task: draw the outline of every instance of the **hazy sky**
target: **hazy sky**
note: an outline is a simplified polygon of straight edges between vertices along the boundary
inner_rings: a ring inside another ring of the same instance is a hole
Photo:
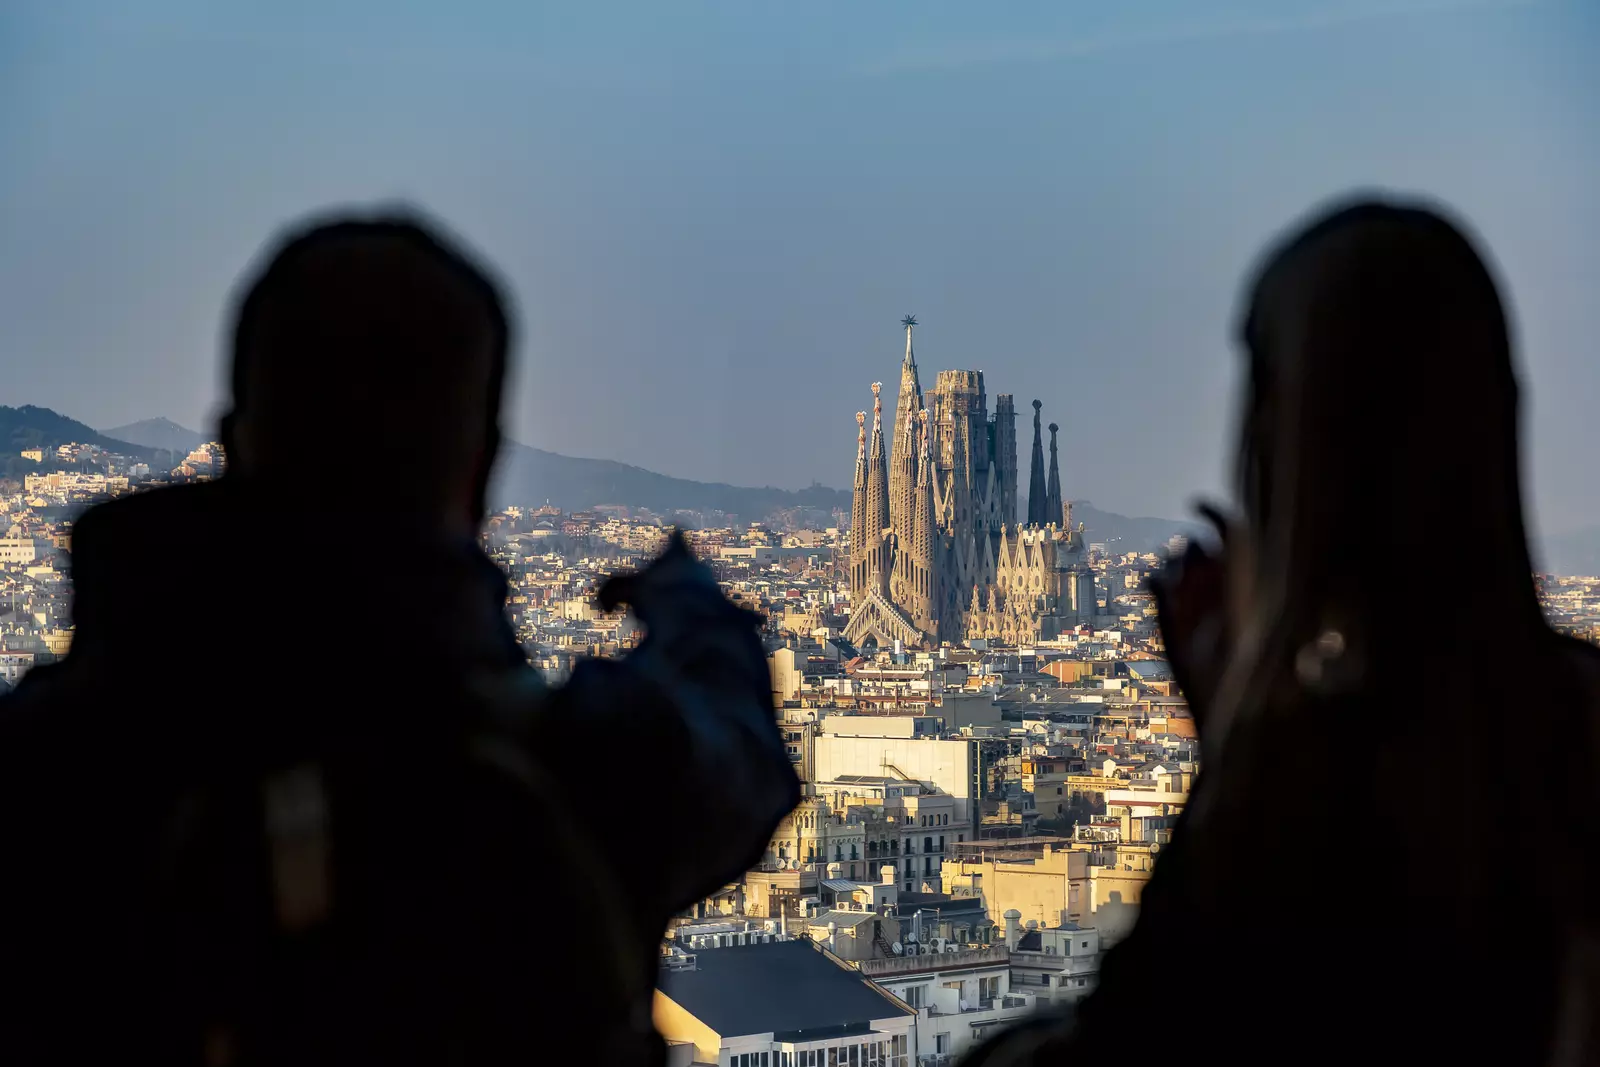
[[[1235,357],[1228,334],[1240,280],[1268,236],[1324,197],[1365,184],[1431,192],[1467,214],[1493,248],[1515,298],[1532,398],[1531,482],[1541,523],[1553,533],[1600,521],[1593,466],[1600,449],[1600,350],[1600,13],[1592,1],[1348,0],[937,2],[505,2],[362,0],[4,0],[0,15],[0,403],[40,403],[102,427],[160,414],[205,429],[217,412],[222,305],[237,274],[275,227],[308,209],[341,202],[410,197],[439,213],[504,269],[522,302],[523,364],[509,417],[518,440],[573,454],[621,459],[677,475],[750,484],[849,484],[857,409],[869,406],[871,381],[897,382],[902,314],[916,313],[924,383],[945,366],[984,369],[989,391],[1041,398],[1061,429],[1066,494],[1123,512],[1178,515],[1192,494],[1221,484],[1231,429]]]

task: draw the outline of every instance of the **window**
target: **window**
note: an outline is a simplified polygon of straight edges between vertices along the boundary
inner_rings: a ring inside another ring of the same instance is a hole
[[[925,987],[920,985],[906,987],[906,994],[904,998],[907,1004],[914,1008],[920,1008],[924,1005]]]

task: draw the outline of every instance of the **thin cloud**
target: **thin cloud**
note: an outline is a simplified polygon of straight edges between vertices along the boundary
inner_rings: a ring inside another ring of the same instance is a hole
[[[1539,6],[1542,0],[1407,0],[1399,3],[1281,17],[1245,18],[1185,24],[1176,23],[1125,32],[1056,40],[1023,39],[955,43],[948,46],[912,47],[859,67],[859,75],[881,77],[901,74],[954,70],[991,65],[1062,61],[1155,45],[1182,44],[1316,31],[1394,18],[1463,13],[1472,11],[1524,9]]]

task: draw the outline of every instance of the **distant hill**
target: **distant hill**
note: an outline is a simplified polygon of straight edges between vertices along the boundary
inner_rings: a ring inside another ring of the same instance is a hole
[[[1195,535],[1202,529],[1196,523],[1170,519],[1146,517],[1130,517],[1100,510],[1087,501],[1073,501],[1073,520],[1084,524],[1086,541],[1093,543],[1104,542],[1111,553],[1156,551],[1163,548],[1175,534]]]
[[[91,444],[120,454],[148,458],[152,450],[148,447],[103,433],[49,409],[30,405],[17,407],[0,406],[0,444],[11,457],[22,450],[37,448],[53,449],[61,444],[74,443]]]
[[[796,491],[772,487],[744,487],[672,477],[616,461],[572,457],[508,441],[490,495],[495,506],[552,504],[569,511],[609,504],[641,508],[665,514],[678,510],[727,513],[754,522],[791,509],[850,510],[851,492],[818,485]],[[205,440],[203,435],[164,418],[147,419],[103,432],[44,408],[28,406],[17,408],[0,407],[0,438],[14,458],[22,448],[53,447],[72,441],[95,444],[123,454],[152,458],[157,451],[184,454]],[[1100,510],[1087,501],[1074,502],[1074,519],[1083,522],[1088,540],[1107,543],[1113,550],[1147,551],[1161,547],[1174,533],[1192,530],[1193,524],[1161,518],[1134,518]]]
[[[607,504],[644,508],[664,514],[676,509],[727,512],[752,522],[783,510],[797,508],[850,511],[851,492],[817,485],[801,490],[741,487],[671,477],[615,461],[577,458],[513,443],[508,446],[491,495],[498,506],[550,503],[569,511]],[[1149,551],[1164,545],[1175,533],[1193,531],[1194,524],[1159,518],[1133,518],[1098,509],[1088,502],[1074,502],[1074,520],[1083,522],[1089,541],[1106,541],[1112,550]]]
[[[182,426],[164,417],[143,420],[103,431],[106,436],[149,448],[159,449],[182,455],[188,453],[208,439],[205,435]]]
[[[776,512],[791,508],[850,509],[850,492],[819,486],[798,490],[741,487],[672,477],[615,461],[571,457],[512,442],[505,448],[491,494],[496,505],[536,505],[548,502],[569,511],[607,504],[643,508],[660,513],[682,510],[726,512],[754,522]]]

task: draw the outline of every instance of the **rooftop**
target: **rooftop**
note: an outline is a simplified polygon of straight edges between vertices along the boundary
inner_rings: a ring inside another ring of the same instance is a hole
[[[806,941],[789,941],[723,948],[698,954],[695,971],[664,971],[659,978],[661,992],[723,1038],[772,1033],[780,1040],[810,1040],[833,1035],[868,1032],[875,1021],[915,1015],[915,1010],[879,991],[860,973],[840,965]]]

